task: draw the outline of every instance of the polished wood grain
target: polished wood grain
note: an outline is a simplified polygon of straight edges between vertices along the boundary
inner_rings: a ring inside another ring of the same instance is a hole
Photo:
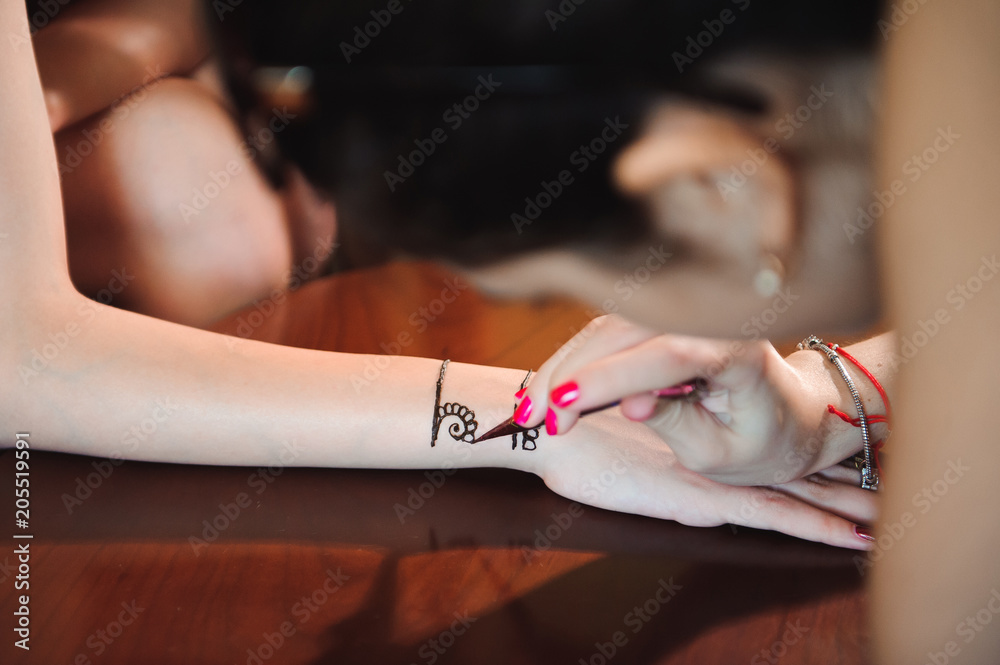
[[[458,663],[616,664],[813,663],[850,665],[867,661],[866,602],[854,554],[773,534],[733,528],[699,529],[586,507],[577,510],[531,475],[495,470],[464,471],[445,478],[424,472],[222,468],[111,462],[76,456],[34,453],[32,459],[31,652],[13,649],[15,545],[0,550],[2,663],[159,664],[328,663],[421,664]],[[497,304],[446,272],[423,264],[395,264],[384,268],[335,276],[231,316],[217,327],[233,335],[313,348],[377,354],[408,338],[400,353],[516,367],[536,367],[588,320],[588,312],[569,302]],[[0,454],[3,482],[8,488],[14,471],[13,453]],[[93,486],[80,504],[64,501],[88,483]],[[449,288],[455,298],[443,307],[434,304]],[[410,515],[397,509],[409,501],[418,506]]]

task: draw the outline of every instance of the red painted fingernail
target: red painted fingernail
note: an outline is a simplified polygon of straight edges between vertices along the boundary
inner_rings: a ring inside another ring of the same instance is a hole
[[[524,425],[530,417],[532,412],[532,406],[530,398],[525,398],[523,402],[519,405],[514,414],[514,421],[519,425]]]
[[[548,409],[545,421],[545,426],[547,434],[551,436],[558,434],[557,416],[552,409]]]
[[[550,398],[555,405],[561,408],[565,408],[577,400],[580,395],[579,385],[574,381],[570,381],[554,389],[551,393]]]
[[[524,395],[526,392],[527,388],[523,388],[521,389],[515,393],[515,399],[521,399]]]
[[[867,541],[874,542],[875,538],[873,535],[872,531],[869,527],[861,526],[855,526],[854,530],[857,536],[862,539]]]
[[[673,386],[655,391],[655,394],[660,397],[684,397],[694,392],[694,386],[689,384],[681,384],[683,385]]]

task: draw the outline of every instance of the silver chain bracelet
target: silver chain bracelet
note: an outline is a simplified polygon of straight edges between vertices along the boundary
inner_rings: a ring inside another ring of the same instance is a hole
[[[839,344],[827,345],[821,339],[813,335],[808,337],[798,344],[799,350],[811,349],[823,352],[838,371],[845,381],[853,399],[857,410],[863,441],[864,464],[861,468],[861,487],[868,490],[877,491],[879,483],[879,475],[874,463],[868,421],[860,395],[843,362],[837,351]]]

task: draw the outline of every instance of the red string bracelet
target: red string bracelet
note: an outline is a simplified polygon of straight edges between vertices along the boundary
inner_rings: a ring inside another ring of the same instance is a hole
[[[881,397],[886,409],[886,415],[874,415],[866,417],[869,423],[875,423],[880,422],[885,423],[891,427],[890,421],[891,417],[891,406],[886,392],[875,376],[856,359],[839,345],[827,343],[828,347],[837,352],[857,367],[871,382]],[[830,403],[827,410],[832,414],[836,415],[846,422],[856,427],[861,427],[860,419],[851,417]],[[886,440],[881,439],[874,443],[872,449],[876,465],[881,477],[882,471],[878,455]]]

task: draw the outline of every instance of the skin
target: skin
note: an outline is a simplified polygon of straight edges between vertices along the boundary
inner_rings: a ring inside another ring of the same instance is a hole
[[[615,316],[595,320],[541,367],[528,386],[525,399],[531,400],[532,414],[523,424],[530,427],[546,422],[555,433],[566,434],[579,423],[581,413],[621,400],[623,413],[631,419],[645,423],[667,443],[685,466],[719,482],[742,485],[770,485],[815,474],[862,450],[862,439],[858,429],[826,411],[829,404],[850,415],[857,414],[849,389],[833,365],[818,350],[800,350],[784,360],[768,342],[734,342],[660,334]],[[894,335],[886,334],[844,349],[880,378],[892,401]],[[697,377],[708,377],[709,397],[696,402],[659,400],[652,391]],[[869,415],[886,413],[876,388],[858,369],[844,360]],[[870,429],[873,442],[888,437],[886,424],[876,423]]]
[[[1000,325],[1000,292],[992,282],[998,269],[1000,191],[990,180],[1000,148],[1000,132],[994,116],[1000,101],[1000,80],[995,73],[1000,51],[994,28],[1000,21],[1000,5],[962,0],[957,2],[920,4],[915,13],[902,3],[893,3],[882,27],[888,43],[885,115],[879,145],[879,198],[891,200],[868,236],[881,234],[886,294],[897,337],[884,336],[847,348],[887,385],[896,407],[891,454],[884,479],[885,506],[872,559],[857,559],[859,574],[872,572],[875,663],[997,662],[1000,657],[1000,631],[995,620],[1000,607],[999,523],[994,516],[1000,497],[994,471],[1000,464],[996,371],[1000,357],[995,338]],[[549,400],[548,391],[574,378],[580,385],[580,397],[571,410],[556,410],[560,431],[571,427],[579,411],[625,396],[622,408],[641,418],[648,417],[653,397],[638,392],[690,378],[717,349],[704,341],[655,336],[634,327],[619,328],[610,341],[594,336],[543,368],[528,394],[540,406],[528,424],[540,422]],[[676,415],[656,428],[674,445],[680,458],[706,473],[726,473],[740,481],[761,482],[756,464],[782,450],[782,436],[763,441],[740,435],[737,419],[727,433],[729,445],[718,445],[719,424],[706,417],[688,422]],[[814,374],[826,362],[816,352],[794,354],[782,362],[767,348],[746,354],[739,370],[759,383],[752,388],[787,401],[805,401],[801,385],[787,383],[788,373],[814,372],[808,385],[826,394],[806,410],[815,414],[823,402],[837,404],[829,381]],[[644,319],[653,329],[674,329],[676,307],[689,316],[688,303],[670,301]],[[605,285],[596,277],[580,287],[595,303]],[[715,316],[711,333],[726,335],[727,318]],[[838,454],[858,448],[830,442],[830,449]],[[709,301],[728,313],[728,299]],[[559,268],[583,268],[565,257]],[[699,443],[685,451],[682,440]],[[778,421],[764,420],[766,432]],[[689,436],[669,437],[682,429]]]
[[[876,658],[882,663],[913,663],[956,645],[964,662],[994,662],[1000,652],[1000,633],[992,623],[967,642],[955,627],[986,606],[988,587],[998,585],[995,553],[1000,543],[996,520],[975,519],[983,506],[997,506],[1000,492],[990,472],[1000,461],[993,439],[998,428],[993,370],[1000,360],[994,338],[1000,310],[995,290],[979,293],[904,370],[900,378],[899,428],[895,441],[906,441],[907,452],[892,463],[883,536],[891,537],[875,577]],[[881,156],[883,190],[899,177],[900,165],[925,149],[927,141],[942,126],[953,125],[970,137],[885,214],[885,260],[890,308],[903,340],[912,336],[935,308],[952,306],[933,299],[971,278],[983,254],[997,248],[997,189],[984,179],[1000,150],[1000,140],[992,113],[1000,99],[996,82],[997,42],[990,30],[1000,18],[996,4],[957,0],[947,3],[923,3],[889,39],[887,114]],[[18,253],[3,248],[5,269],[17,275],[15,284],[39,306],[37,315],[8,300],[0,303],[5,319],[29,322],[22,335],[31,339],[60,318],[46,320],[73,296],[63,271],[54,269],[63,261],[57,224],[39,222],[56,211],[52,173],[27,170],[37,178],[10,184],[19,177],[4,173],[4,213],[33,221],[31,225],[3,225],[4,241],[17,244]],[[659,328],[737,337],[742,324],[768,304],[745,289],[754,255],[735,257],[736,272],[718,276],[707,266],[665,272],[624,309],[630,316]],[[597,294],[596,304],[611,294],[618,272],[595,266],[571,254],[561,253],[509,264],[483,275],[483,284],[520,283],[524,292],[541,281],[573,294]],[[769,334],[801,333],[808,323],[853,328],[872,317],[871,300],[855,300],[871,281],[869,272],[856,281],[825,279],[821,289],[800,283],[810,307],[800,307]],[[956,457],[971,461],[974,469],[908,531],[904,543],[891,539],[898,518],[913,507],[913,498],[937,479]],[[21,92],[30,74],[16,68],[4,74],[4,92]],[[11,194],[46,182],[51,196],[22,200]],[[44,148],[27,137],[4,134],[4,146]],[[13,25],[13,3],[4,4],[4,25]],[[940,220],[961,219],[960,235]],[[686,195],[711,193],[696,182]],[[824,241],[806,245],[838,254]],[[829,288],[833,284],[846,286],[831,299]],[[961,390],[942,389],[953,384],[961,376]],[[622,187],[632,187],[622,166]],[[836,273],[837,278],[858,273],[849,269]],[[17,117],[16,126],[29,126],[27,118]],[[766,188],[781,180],[762,179]],[[945,577],[947,584],[923,583]],[[4,128],[13,122],[5,110]],[[654,158],[664,150],[650,150]]]
[[[116,0],[82,0],[67,7],[33,37],[50,124],[55,134],[66,215],[70,274],[78,290],[105,303],[110,282],[118,273],[127,277],[125,289],[114,288],[114,305],[167,320],[202,327],[286,285],[292,271],[302,278],[302,264],[333,242],[336,226],[332,204],[321,200],[297,172],[290,171],[284,188],[274,191],[246,153],[249,144],[255,159],[272,144],[253,143],[235,122],[209,54],[201,4],[190,0],[170,4]]]
[[[57,165],[40,83],[31,49],[20,49],[0,69],[0,99],[19,101],[0,106],[0,142],[9,158],[0,170],[0,320],[11,323],[0,327],[0,374],[20,383],[0,397],[0,419],[14,430],[30,432],[31,445],[37,449],[165,462],[211,464],[415,468],[499,466],[535,473],[556,491],[587,504],[706,526],[727,523],[772,528],[838,546],[859,548],[852,520],[866,519],[871,512],[859,490],[845,483],[804,500],[774,489],[723,486],[683,468],[665,446],[642,427],[612,413],[591,421],[558,442],[541,435],[537,455],[507,450],[505,446],[427,445],[438,360],[393,357],[381,377],[358,396],[349,378],[363,372],[371,357],[290,348],[249,341],[233,346],[226,337],[94,303],[76,291],[69,277]],[[477,412],[484,428],[504,420],[524,371],[454,364],[449,369],[442,401],[460,401]],[[0,34],[26,32],[24,5],[14,0],[0,0]],[[130,428],[153,416],[158,426],[136,444],[126,438]],[[42,363],[35,354],[62,334],[66,341]],[[595,494],[591,485],[610,469],[616,478]]]
[[[886,117],[880,155],[881,190],[903,177],[910,189],[887,212],[881,227],[892,317],[902,339],[913,340],[939,308],[949,313],[949,320],[900,372],[898,439],[907,449],[892,462],[873,581],[873,625],[878,626],[875,643],[876,661],[887,664],[929,662],[933,653],[938,662],[989,663],[1000,660],[1000,627],[994,614],[990,625],[983,625],[992,589],[1000,588],[1000,522],[996,517],[1000,491],[994,472],[1000,465],[997,371],[1000,361],[995,332],[1000,328],[1000,290],[994,278],[968,299],[954,288],[993,271],[982,262],[1000,253],[1000,227],[996,221],[1000,192],[993,182],[1000,145],[995,109],[1000,105],[1000,80],[996,68],[1000,53],[995,27],[1000,21],[1000,7],[996,3],[962,1],[925,4],[888,35]],[[900,169],[932,144],[939,129],[950,127],[962,137],[914,184]],[[959,460],[968,468],[959,478],[949,465]],[[948,491],[941,497],[933,492],[934,482]],[[906,527],[900,522],[908,512],[914,520]]]
[[[149,0],[122,3],[118,0],[87,0],[61,9],[54,19],[33,37],[40,75],[45,83],[45,100],[52,131],[56,132],[108,107],[114,101],[128,94],[145,79],[192,72],[207,55],[207,41],[198,4],[192,0],[185,0],[167,5]]]
[[[564,291],[606,312],[617,312],[602,329],[584,331],[542,367],[527,391],[534,410],[525,422],[532,427],[546,422],[550,433],[571,432],[580,412],[622,400],[624,413],[647,424],[672,446],[684,465],[726,483],[769,485],[784,479],[806,477],[861,450],[860,432],[826,412],[828,404],[854,416],[855,408],[848,389],[834,367],[817,351],[803,351],[782,360],[770,345],[756,340],[798,338],[821,329],[831,340],[866,323],[878,308],[875,269],[870,246],[875,234],[851,226],[870,194],[867,163],[871,142],[868,100],[872,65],[860,57],[796,65],[749,57],[717,66],[719,78],[754,82],[772,101],[769,117],[745,118],[700,107],[666,104],[651,116],[640,138],[617,156],[613,171],[619,189],[650,206],[660,237],[628,254],[600,261],[562,248],[471,271],[471,278],[495,293],[537,296],[551,289]],[[886,335],[847,348],[892,391],[894,338]],[[697,405],[659,402],[648,392],[696,377],[711,376],[716,398]],[[766,254],[778,255],[788,268],[778,292],[762,298],[751,284]],[[885,413],[878,392],[860,372],[847,365],[869,413]],[[549,394],[572,380],[578,383],[581,398],[567,410],[553,404]],[[674,237],[697,249],[692,260],[656,260]],[[744,169],[749,155],[762,155],[743,185],[730,190],[736,168]],[[721,342],[658,334],[669,331],[727,337]],[[885,425],[874,424],[871,440],[885,438]],[[799,123],[795,114],[805,108],[811,119]],[[716,373],[722,361],[732,364],[725,372]]]

